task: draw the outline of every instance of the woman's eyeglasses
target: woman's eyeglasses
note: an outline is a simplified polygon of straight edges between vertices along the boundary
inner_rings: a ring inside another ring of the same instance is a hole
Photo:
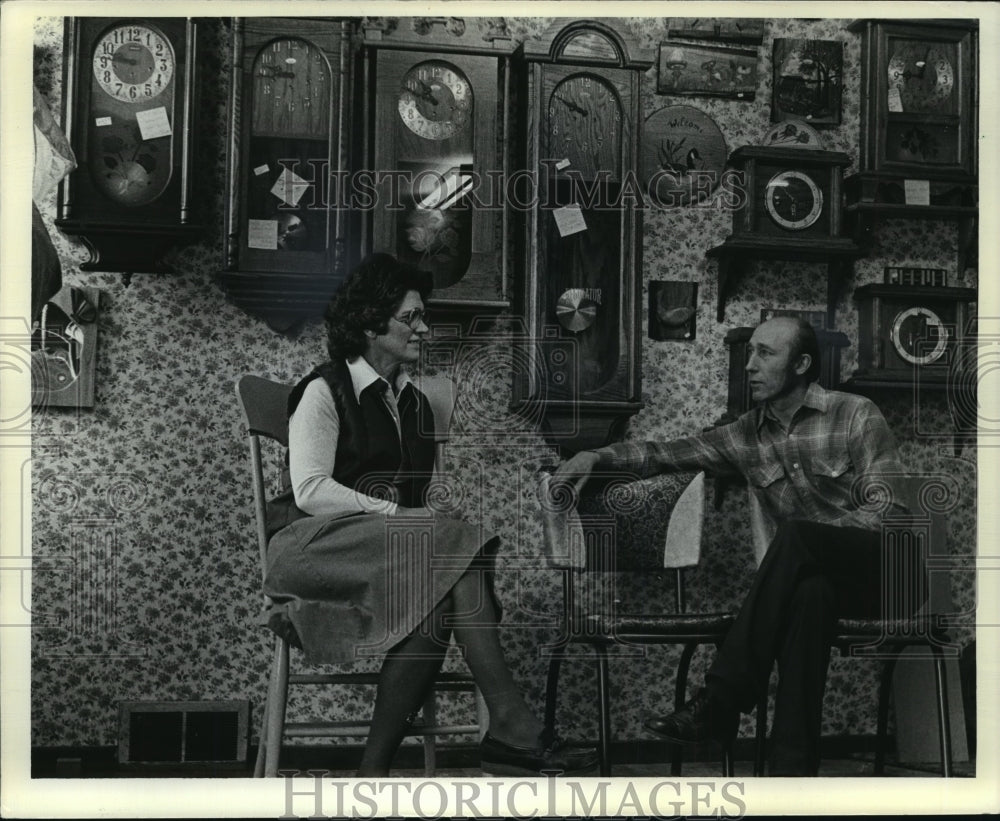
[[[413,309],[397,317],[392,317],[397,321],[409,326],[410,328],[415,330],[422,324],[429,324],[429,315],[427,311],[423,309]]]

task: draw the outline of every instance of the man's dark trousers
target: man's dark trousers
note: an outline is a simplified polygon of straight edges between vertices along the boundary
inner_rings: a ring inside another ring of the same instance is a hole
[[[751,588],[717,657],[705,677],[709,693],[742,712],[749,712],[766,692],[772,665],[778,661],[779,678],[770,743],[770,775],[815,775],[818,771],[823,695],[835,622],[840,617],[877,617],[893,610],[894,603],[884,602],[882,576],[882,537],[880,532],[793,520],[782,522],[754,578]]]

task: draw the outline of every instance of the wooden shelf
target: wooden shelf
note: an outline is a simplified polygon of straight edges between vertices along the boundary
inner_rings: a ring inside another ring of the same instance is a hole
[[[707,257],[718,259],[719,270],[718,275],[717,322],[724,321],[725,304],[735,285],[744,275],[750,262],[761,259],[798,261],[817,264],[827,264],[827,324],[832,327],[837,301],[845,283],[850,279],[853,272],[853,260],[864,252],[851,238],[836,238],[824,240],[806,239],[790,237],[731,236],[722,244],[706,251]]]

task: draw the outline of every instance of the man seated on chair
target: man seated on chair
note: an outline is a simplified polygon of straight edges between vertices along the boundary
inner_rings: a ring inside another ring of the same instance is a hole
[[[634,471],[644,476],[697,469],[718,474],[743,474],[764,511],[778,526],[730,631],[706,675],[704,687],[680,711],[646,721],[646,728],[674,742],[730,741],[736,736],[740,712],[750,712],[766,692],[773,663],[778,662],[779,678],[770,748],[770,775],[817,775],[822,703],[833,631],[837,617],[881,616],[883,591],[892,589],[882,579],[881,517],[891,510],[905,511],[906,505],[894,487],[903,472],[892,436],[880,411],[868,398],[824,389],[815,383],[821,369],[816,333],[806,321],[783,317],[764,321],[752,334],[746,368],[756,407],[733,422],[697,435],[668,442],[622,443],[575,455],[560,466],[554,479],[575,482],[578,491],[593,469]]]

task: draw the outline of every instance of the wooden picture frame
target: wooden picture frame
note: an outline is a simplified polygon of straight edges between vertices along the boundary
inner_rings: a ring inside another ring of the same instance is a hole
[[[755,49],[730,48],[689,43],[673,40],[660,43],[657,64],[657,93],[685,96],[711,96],[750,101],[754,100],[757,87],[757,71],[758,55]]]
[[[53,407],[80,408],[92,408],[95,402],[96,354],[101,291],[97,288],[65,285],[44,307],[38,329],[33,332],[31,344],[32,381],[32,406],[38,408]]]
[[[775,38],[773,47],[772,122],[779,122],[790,119],[801,119],[813,125],[839,125],[841,121],[841,105],[843,78],[843,45],[842,41]]]
[[[763,18],[671,18],[668,28],[668,37],[675,38],[729,42],[748,45],[759,45],[763,42],[765,22]]]

